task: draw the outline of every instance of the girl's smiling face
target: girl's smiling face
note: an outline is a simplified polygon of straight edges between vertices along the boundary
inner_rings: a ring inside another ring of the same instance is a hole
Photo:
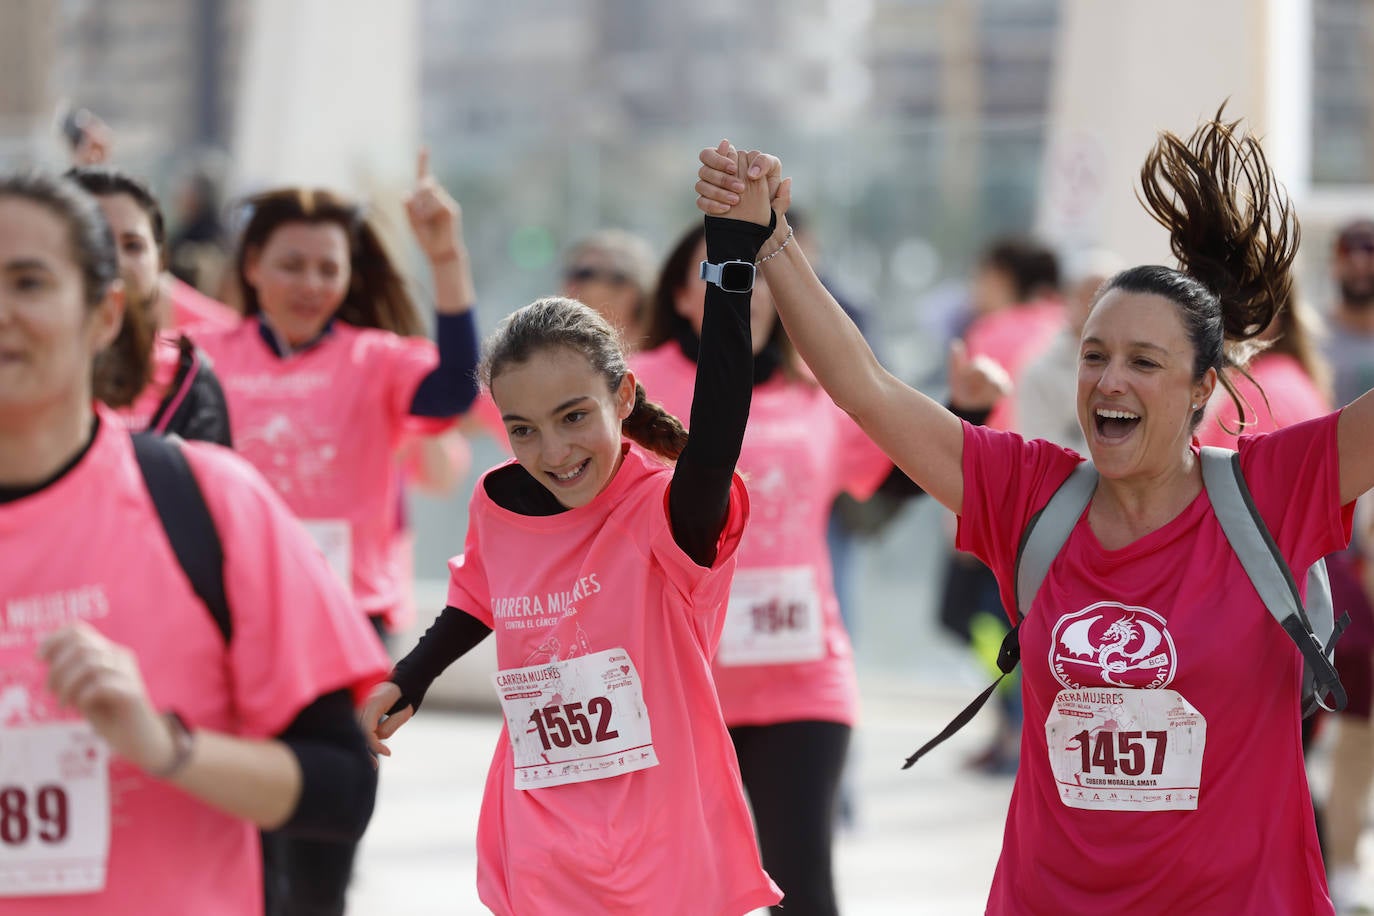
[[[609,388],[606,379],[580,352],[561,345],[540,350],[523,362],[510,364],[490,381],[491,396],[500,410],[514,455],[523,468],[551,492],[561,504],[572,509],[590,503],[612,479],[622,459],[622,421],[632,413],[635,397],[635,379],[628,371],[614,391]]]

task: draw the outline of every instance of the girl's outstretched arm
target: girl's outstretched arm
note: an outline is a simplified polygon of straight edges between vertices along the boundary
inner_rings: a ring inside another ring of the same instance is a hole
[[[725,526],[734,472],[741,450],[752,397],[753,375],[753,349],[751,331],[751,292],[730,292],[713,283],[707,283],[702,328],[687,444],[679,457],[669,492],[670,523],[676,543],[700,566],[712,566],[720,536]],[[772,218],[769,189],[764,178],[750,182],[731,218],[706,217],[705,236],[708,263],[743,261],[752,265],[769,233]]]

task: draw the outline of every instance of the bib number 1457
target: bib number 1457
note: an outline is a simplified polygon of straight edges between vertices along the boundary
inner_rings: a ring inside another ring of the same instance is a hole
[[[1120,773],[1127,776],[1138,776],[1144,774],[1147,768],[1150,775],[1162,775],[1168,741],[1168,732],[1164,730],[1140,731],[1113,731],[1102,729],[1094,733],[1084,730],[1075,735],[1081,754],[1081,771],[1085,774],[1097,772],[1110,776]]]

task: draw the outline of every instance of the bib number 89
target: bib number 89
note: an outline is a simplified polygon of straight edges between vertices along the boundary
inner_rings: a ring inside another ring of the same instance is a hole
[[[609,727],[612,710],[611,701],[605,697],[595,697],[586,704],[586,715],[582,711],[583,704],[579,702],[536,709],[529,716],[537,731],[544,750],[549,750],[553,747],[566,748],[573,744],[586,745],[619,737],[619,731]],[[594,733],[588,715],[597,716],[597,722]]]
[[[1137,776],[1145,773],[1146,761],[1145,741],[1151,742],[1152,746],[1149,762],[1151,775],[1162,775],[1167,742],[1167,731],[1122,731],[1117,733],[1103,728],[1095,734],[1085,730],[1075,735],[1082,757],[1081,772],[1090,773],[1095,767],[1107,775],[1115,775],[1118,771],[1127,776]]]
[[[61,843],[68,835],[68,800],[66,791],[60,786],[47,785],[38,787],[31,797],[22,787],[0,787],[0,842],[11,847],[25,843],[32,833],[43,842],[50,844]],[[34,832],[34,820],[38,826]]]

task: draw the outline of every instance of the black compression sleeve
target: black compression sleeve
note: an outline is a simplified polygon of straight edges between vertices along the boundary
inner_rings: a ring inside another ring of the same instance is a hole
[[[473,616],[455,607],[447,606],[419,640],[415,648],[396,664],[388,679],[401,688],[402,697],[387,713],[392,715],[410,705],[417,712],[426,693],[433,682],[447,667],[490,635],[492,630]]]
[[[715,560],[716,547],[726,516],[733,473],[741,449],[751,401],[753,380],[749,293],[729,293],[708,282],[707,286],[687,445],[678,460],[669,492],[669,511],[674,540],[699,566],[710,566]],[[715,264],[730,260],[755,261],[759,250],[771,233],[771,226],[709,216],[705,218],[705,237],[708,260]]]
[[[349,691],[339,690],[319,697],[302,711],[278,738],[296,755],[302,774],[301,794],[290,819],[277,830],[286,835],[338,841],[355,841],[362,836],[372,814],[377,786],[377,771],[355,717]]]

